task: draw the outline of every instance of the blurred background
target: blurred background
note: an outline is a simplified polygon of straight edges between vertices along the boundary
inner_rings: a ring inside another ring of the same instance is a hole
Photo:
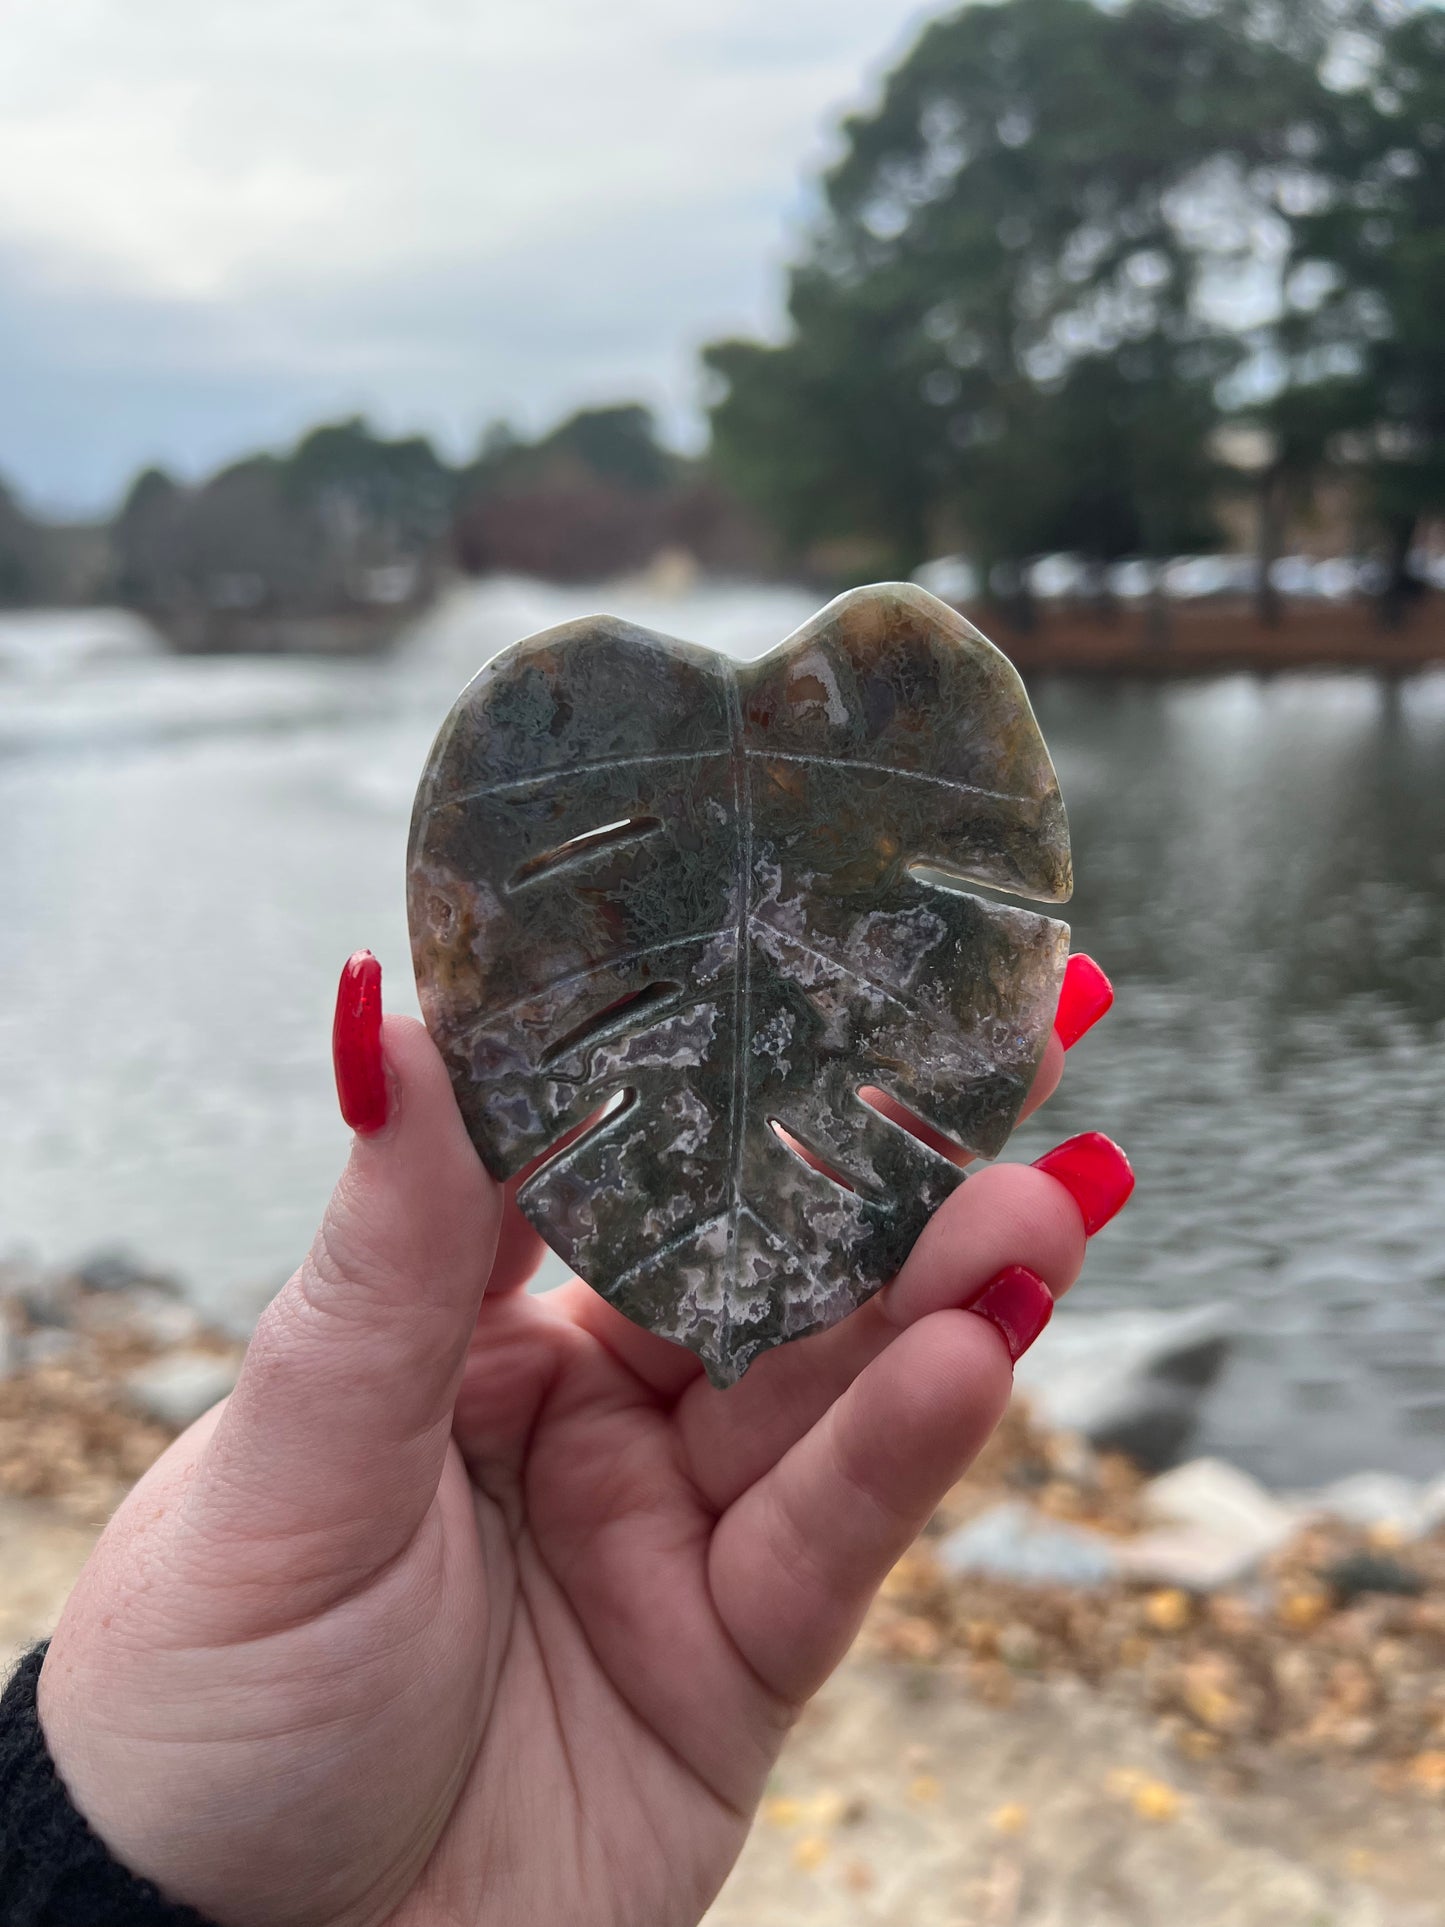
[[[1022,663],[1064,783],[1078,858],[1074,940],[1109,965],[1122,996],[1034,1137],[1104,1126],[1136,1156],[1140,1197],[1097,1254],[1076,1315],[1200,1309],[1228,1354],[1197,1414],[1201,1440],[1274,1480],[1445,1466],[1445,672],[1445,168],[1445,14],[1396,4],[1028,0],[945,13],[872,4],[619,4],[256,4],[246,10],[10,3],[0,87],[0,1090],[0,1245],[50,1263],[117,1246],[177,1272],[205,1310],[243,1325],[300,1252],[343,1147],[325,1060],[334,969],[356,943],[381,952],[393,1006],[412,1006],[400,873],[413,779],[452,694],[497,646],[598,605],[744,655],[759,654],[838,587],[908,573],[968,611]]]
[[[1018,1153],[1097,1127],[1129,1148],[1141,1182],[1035,1368],[1043,1409],[1150,1464],[1212,1452],[1275,1488],[1315,1487],[1372,1468],[1419,1495],[1445,1470],[1445,72],[1445,12],[1402,0],[1012,0],[946,11],[888,0],[613,0],[262,0],[198,9],[175,0],[3,0],[0,153],[0,1243],[21,1317],[11,1368],[42,1357],[44,1282],[89,1260],[92,1284],[168,1274],[211,1325],[240,1332],[301,1253],[345,1149],[327,1059],[331,996],[349,950],[378,951],[392,1008],[413,1008],[401,875],[411,794],[431,737],[458,689],[495,650],[535,629],[600,607],[744,657],[763,652],[842,586],[909,575],[962,608],[1020,663],[1058,767],[1076,841],[1075,939],[1112,973],[1120,998]]]
[[[12,4],[0,93],[0,897],[0,1240],[55,1261],[117,1244],[179,1271],[207,1309],[245,1319],[296,1258],[341,1151],[324,1050],[338,960],[364,942],[383,954],[393,1004],[411,1001],[400,875],[409,795],[452,694],[498,646],[598,605],[748,656],[769,646],[840,586],[910,572],[974,616],[1024,664],[1069,803],[1077,848],[1076,942],[1104,960],[1123,995],[1041,1130],[1106,1127],[1133,1151],[1141,1192],[1091,1270],[1090,1308],[1230,1307],[1231,1363],[1204,1411],[1204,1436],[1269,1476],[1445,1466],[1445,674],[1445,345],[1445,17],[1407,6],[1018,0],[940,15],[864,0],[777,9],[739,0],[684,22],[666,5],[333,5]]]

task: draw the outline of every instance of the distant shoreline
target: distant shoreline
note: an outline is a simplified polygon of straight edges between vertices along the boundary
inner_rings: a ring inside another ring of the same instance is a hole
[[[1361,670],[1398,678],[1445,665],[1445,594],[1423,595],[1398,627],[1384,627],[1370,602],[1286,603],[1278,626],[1266,626],[1241,601],[1169,602],[1159,611],[1139,602],[1117,603],[1105,612],[1076,604],[1040,604],[1034,623],[1024,628],[999,604],[957,603],[959,609],[1008,655],[1025,677],[1058,673],[1103,678],[1179,679],[1242,673],[1264,676],[1297,671]],[[424,612],[363,622],[311,617],[218,627],[200,650],[193,639],[179,646],[157,619],[103,605],[0,610],[0,620],[29,618],[52,626],[59,618],[124,617],[154,636],[158,652],[181,659],[199,653],[243,659],[322,661],[368,661],[404,645]],[[568,587],[536,578],[523,578],[542,592]],[[628,584],[655,588],[646,574]],[[476,587],[490,578],[452,578]],[[600,599],[615,584],[595,584]],[[825,587],[814,589],[819,603],[828,599]],[[658,583],[665,597],[669,580]]]
[[[1104,677],[1178,678],[1243,672],[1267,675],[1290,671],[1355,669],[1400,676],[1445,664],[1445,597],[1426,596],[1398,628],[1382,627],[1373,608],[1360,604],[1289,607],[1278,626],[1267,627],[1238,605],[1168,605],[1161,630],[1151,631],[1151,613],[1137,604],[1120,608],[1106,616],[1074,609],[1044,611],[1030,629],[1016,627],[996,608],[979,612],[979,624],[1025,675],[1064,673]]]

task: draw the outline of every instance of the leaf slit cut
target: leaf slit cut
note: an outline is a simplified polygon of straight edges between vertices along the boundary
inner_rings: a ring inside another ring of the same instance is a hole
[[[848,1194],[856,1196],[868,1196],[863,1186],[830,1162],[822,1153],[799,1138],[795,1133],[776,1118],[770,1116],[766,1121],[773,1134],[794,1156]]]
[[[648,834],[661,827],[661,819],[651,815],[641,815],[617,820],[582,833],[549,850],[528,858],[514,872],[508,884],[509,890],[533,882],[557,869]]]
[[[889,1122],[908,1132],[927,1149],[961,1167],[975,1155],[970,1150],[891,1095],[875,1086],[865,1085],[858,1089],[857,1096],[865,1106]]]
[[[681,994],[683,986],[676,981],[658,981],[618,998],[586,1018],[546,1048],[539,1057],[539,1067],[545,1070],[573,1052],[633,1030],[645,1028],[653,1022],[661,1009],[674,1003]]]
[[[1006,909],[1027,911],[1030,915],[1038,916],[1037,903],[1053,899],[1031,899],[1013,894],[981,881],[936,859],[920,858],[911,860],[905,867],[908,875],[915,881],[929,888],[957,895],[966,895]]]
[[[584,1119],[564,1132],[557,1140],[518,1171],[515,1179],[518,1189],[537,1173],[565,1152],[614,1121],[635,1104],[637,1093],[630,1087],[613,1093]]]

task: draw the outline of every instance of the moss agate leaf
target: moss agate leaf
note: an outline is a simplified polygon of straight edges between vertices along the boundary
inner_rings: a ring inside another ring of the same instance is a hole
[[[911,585],[880,585],[840,597],[763,659],[747,666],[606,616],[570,623],[518,643],[477,675],[444,724],[418,789],[409,852],[409,912],[420,999],[478,1153],[499,1180],[542,1161],[518,1189],[518,1204],[556,1252],[629,1319],[697,1352],[715,1384],[731,1384],[764,1349],[835,1324],[895,1274],[930,1214],[964,1178],[958,1165],[858,1095],[880,1090],[970,1153],[996,1155],[1013,1127],[1051,1027],[1067,950],[1065,924],[968,893],[970,882],[1049,904],[1071,893],[1068,831],[1054,771],[1020,681],[1007,659],[951,609]]]

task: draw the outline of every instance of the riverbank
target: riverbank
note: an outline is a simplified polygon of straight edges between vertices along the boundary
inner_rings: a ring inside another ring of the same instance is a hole
[[[1384,627],[1375,608],[1364,602],[1286,604],[1278,625],[1264,626],[1246,605],[1230,602],[1169,603],[1157,617],[1138,603],[1119,606],[1105,616],[1067,607],[1040,610],[1036,623],[1025,629],[1010,623],[1002,611],[969,612],[1026,676],[1059,673],[1109,678],[1132,677],[1163,679],[1244,672],[1270,675],[1300,670],[1363,669],[1395,676],[1409,675],[1445,662],[1445,596],[1423,594],[1399,627]]]
[[[1202,1460],[1150,1479],[1126,1458],[1034,1424],[1020,1399],[990,1448],[893,1571],[846,1664],[798,1725],[740,1865],[710,1917],[710,1927],[933,1927],[1429,1927],[1445,1911],[1445,1516],[1430,1518],[1432,1488],[1415,1488],[1416,1513],[1403,1517],[1401,1481],[1335,1487],[1331,1517],[1322,1498],[1268,1494],[1231,1468]],[[112,1258],[67,1274],[0,1271],[0,1643],[8,1660],[52,1625],[108,1511],[176,1431],[231,1383],[241,1356],[234,1340],[208,1329],[169,1282]]]

